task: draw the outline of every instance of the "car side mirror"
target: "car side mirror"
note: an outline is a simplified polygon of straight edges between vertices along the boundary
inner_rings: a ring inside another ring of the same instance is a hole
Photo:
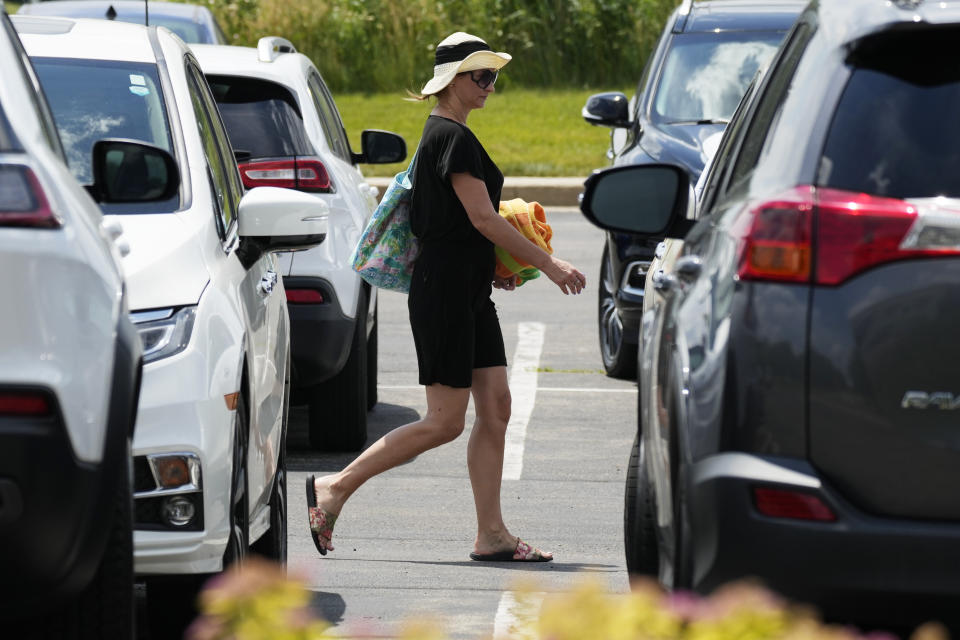
[[[92,169],[94,182],[88,189],[96,201],[103,203],[136,203],[168,200],[177,194],[180,186],[180,172],[176,161],[170,153],[160,148],[142,141],[123,139],[101,139],[94,143],[92,151]]]
[[[581,112],[582,117],[590,124],[619,128],[626,128],[631,126],[629,115],[629,105],[627,97],[622,92],[609,92],[591,95],[587,100]]]
[[[241,239],[239,254],[242,263],[248,269],[264,252],[307,249],[324,242],[328,229],[329,207],[327,202],[313,195],[291,189],[275,187],[257,187],[245,192],[238,205],[238,233]]]
[[[683,238],[695,222],[687,219],[688,205],[691,191],[689,176],[683,168],[673,165],[661,164],[620,166],[596,172],[587,179],[581,203],[581,212],[594,224],[604,229],[653,237]]]
[[[403,137],[391,132],[381,130],[369,129],[361,132],[361,145],[362,153],[353,155],[353,163],[378,164],[389,164],[403,161],[407,157],[406,143]]]

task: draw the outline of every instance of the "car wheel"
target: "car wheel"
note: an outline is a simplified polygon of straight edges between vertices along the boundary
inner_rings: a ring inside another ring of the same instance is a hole
[[[600,283],[598,290],[598,326],[600,349],[604,368],[608,376],[623,379],[631,379],[636,376],[637,350],[624,342],[622,321],[615,303],[615,294],[617,290],[617,283],[610,265],[608,247],[605,246],[602,257]]]
[[[687,504],[687,490],[682,469],[678,472],[678,479],[674,485],[674,491],[676,498],[674,509],[675,535],[673,567],[673,589],[691,589],[693,585],[693,565],[692,536]]]
[[[329,451],[359,451],[364,446],[367,436],[367,338],[365,330],[367,306],[366,293],[361,289],[356,322],[349,356],[342,370],[331,379],[315,387],[310,391],[309,404],[309,434],[311,445],[317,449]]]
[[[288,354],[284,391],[284,398],[282,426],[277,464],[269,505],[270,509],[270,529],[250,547],[255,553],[275,561],[285,566],[287,562],[287,495],[286,440],[288,429],[290,390],[290,360]]]
[[[634,441],[627,471],[624,511],[624,536],[626,563],[628,572],[631,577],[648,576],[657,576],[659,569],[659,554],[654,504],[653,488],[648,479],[644,466],[643,439],[638,431]]]
[[[367,411],[372,410],[378,402],[377,383],[378,385],[378,310],[375,308],[373,327],[370,335],[367,340],[367,365],[366,369],[367,391]]]
[[[236,404],[230,499],[230,530],[227,547],[224,553],[223,562],[224,569],[242,563],[249,550],[249,500],[247,476],[247,448],[249,437],[249,416],[244,395],[240,393]]]

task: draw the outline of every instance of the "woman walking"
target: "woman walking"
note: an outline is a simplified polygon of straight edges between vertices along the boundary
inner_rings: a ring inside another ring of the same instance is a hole
[[[571,265],[548,254],[529,241],[497,213],[504,177],[466,124],[471,110],[482,108],[493,89],[498,72],[512,57],[492,50],[482,39],[459,31],[438,43],[433,77],[423,88],[421,99],[436,95],[437,101],[426,122],[414,165],[411,223],[421,247],[412,275],[408,309],[417,355],[420,383],[426,387],[427,413],[422,419],[395,429],[374,443],[339,473],[317,478],[309,476],[306,489],[311,534],[321,555],[332,549],[333,526],[347,499],[369,478],[458,437],[464,428],[469,398],[473,395],[476,417],[468,444],[468,468],[475,501],[478,529],[471,558],[475,560],[510,561],[550,561],[553,555],[530,546],[510,533],[501,517],[500,494],[506,430],[511,404],[503,339],[491,295],[492,287],[514,290],[516,279],[496,279],[494,246],[500,246],[521,261],[536,266],[566,294],[579,293],[585,285],[585,276]]]

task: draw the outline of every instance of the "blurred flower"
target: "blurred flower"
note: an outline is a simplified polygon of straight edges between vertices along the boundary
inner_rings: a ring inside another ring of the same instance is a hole
[[[201,616],[187,629],[186,640],[316,640],[330,638],[325,632],[329,625],[324,621],[315,618],[309,608],[310,592],[300,580],[288,577],[282,567],[257,557],[250,557],[239,567],[233,567],[209,581],[199,596]]]

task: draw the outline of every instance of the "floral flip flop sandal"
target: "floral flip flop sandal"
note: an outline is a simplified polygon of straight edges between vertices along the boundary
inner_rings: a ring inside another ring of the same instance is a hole
[[[334,550],[331,544],[333,530],[337,516],[317,506],[315,490],[315,476],[311,475],[306,478],[306,498],[308,509],[308,519],[311,536],[319,553],[325,556],[328,550]]]
[[[514,551],[502,551],[486,554],[470,553],[470,558],[475,561],[502,562],[547,562],[552,561],[553,557],[544,555],[542,551],[517,538],[517,544]]]

